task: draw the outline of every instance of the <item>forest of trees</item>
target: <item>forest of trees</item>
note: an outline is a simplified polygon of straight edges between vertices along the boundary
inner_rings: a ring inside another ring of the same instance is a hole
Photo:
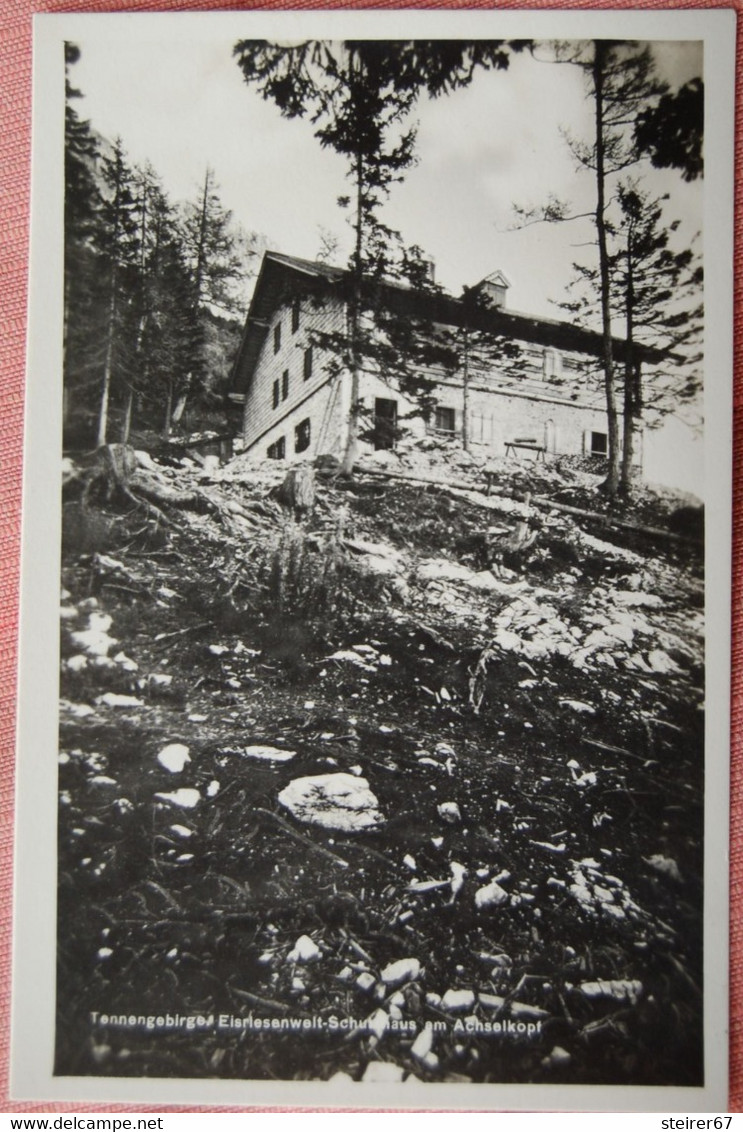
[[[242,229],[221,202],[214,174],[208,167],[194,200],[176,204],[169,199],[152,165],[131,166],[120,138],[110,142],[100,137],[77,112],[76,102],[81,96],[71,81],[71,68],[80,56],[78,47],[66,44],[64,332],[64,444],[78,448],[128,441],[133,427],[169,436],[190,404],[198,408],[197,425],[220,424],[231,364],[240,336],[245,307],[245,280],[253,271],[262,239]]]

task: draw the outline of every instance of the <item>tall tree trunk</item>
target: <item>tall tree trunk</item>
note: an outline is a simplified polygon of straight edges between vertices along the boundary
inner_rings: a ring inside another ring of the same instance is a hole
[[[133,413],[134,393],[133,389],[130,385],[127,392],[127,395],[124,415],[121,428],[121,443],[126,445],[129,441]]]
[[[359,348],[361,308],[363,232],[363,191],[364,175],[363,156],[359,150],[355,158],[356,202],[355,233],[355,243],[352,270],[352,290],[349,308],[349,353],[351,377],[350,403],[346,445],[341,470],[343,475],[351,475],[357,456],[360,410],[360,385],[361,367]]]
[[[464,330],[463,349],[463,400],[462,423],[462,444],[465,451],[469,452],[469,401],[470,385],[469,354],[469,333],[466,326]]]
[[[605,147],[604,124],[604,73],[606,54],[609,48],[603,41],[595,40],[594,44],[593,75],[595,99],[596,152],[596,182],[597,192],[596,223],[599,251],[604,382],[607,416],[608,448],[608,470],[604,488],[610,499],[616,495],[619,483],[619,430],[612,343],[610,278],[605,211]]]
[[[171,431],[172,419],[173,389],[173,381],[170,377],[168,381],[165,414],[162,433],[164,439],[169,439]]]
[[[627,278],[625,294],[626,353],[624,371],[623,442],[622,453],[621,479],[619,489],[622,495],[629,495],[631,488],[634,448],[635,415],[636,411],[635,390],[638,366],[634,356],[634,305],[633,250],[632,243],[633,231],[631,222],[628,227],[627,246]]]
[[[116,271],[114,265],[111,278],[111,289],[106,334],[106,341],[100,403],[99,408],[96,444],[99,448],[107,443],[108,420],[113,366],[113,354],[116,314]]]

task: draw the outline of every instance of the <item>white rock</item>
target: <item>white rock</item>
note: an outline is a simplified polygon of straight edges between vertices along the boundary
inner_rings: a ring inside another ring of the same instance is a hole
[[[559,700],[561,706],[567,707],[577,713],[595,715],[597,710],[591,705],[581,701],[566,699]]]
[[[380,977],[383,983],[389,987],[395,987],[418,978],[421,968],[419,960],[415,958],[404,958],[388,964],[382,971]]]
[[[362,971],[358,976],[356,980],[356,984],[362,991],[367,992],[371,991],[376,984],[376,979],[369,971]]]
[[[160,751],[157,756],[158,762],[163,766],[171,773],[180,773],[184,768],[187,763],[191,761],[189,753],[189,748],[183,744],[175,743],[167,746]]]
[[[449,863],[452,876],[451,887],[452,897],[456,896],[462,888],[467,871],[465,867],[457,862],[453,861]]]
[[[473,991],[468,989],[450,989],[443,995],[441,1002],[441,1008],[451,1012],[457,1012],[469,1010],[475,1005],[475,995]]]
[[[508,894],[497,882],[492,881],[489,885],[482,887],[475,892],[475,903],[477,908],[486,908],[500,905],[508,900]]]
[[[64,700],[60,700],[60,710],[76,718],[84,718],[94,713],[95,709],[91,706],[87,704],[78,704]]]
[[[180,837],[186,839],[193,836],[193,831],[187,827],[179,824],[174,824],[169,828]]]
[[[410,1051],[412,1056],[419,1060],[423,1060],[432,1049],[433,1039],[433,1028],[426,1027],[420,1031],[412,1045]]]
[[[220,787],[220,783],[216,780],[211,780],[208,785],[206,789],[206,793],[208,797],[215,797],[219,793]]]
[[[651,651],[648,655],[647,659],[652,671],[662,674],[668,674],[677,673],[680,671],[679,667],[666,652],[658,649]]]
[[[338,650],[326,659],[350,663],[368,672],[372,672],[376,671],[375,665],[367,663],[363,656],[353,650],[348,649],[344,650]]]
[[[612,979],[581,983],[578,989],[588,999],[603,998],[610,998],[617,1001],[628,1001],[633,1004],[637,1002],[643,990],[643,984],[638,980],[630,980]]]
[[[307,963],[319,959],[322,954],[321,950],[310,937],[306,935],[302,935],[296,942],[293,948],[287,956],[287,961],[295,963]]]
[[[123,708],[144,706],[144,701],[134,696],[119,694],[109,692],[97,697],[96,702],[101,705],[111,707],[121,707]]]
[[[480,992],[477,999],[482,1007],[490,1009],[498,1009],[502,1008],[505,1002],[505,998],[501,996],[495,995],[485,992]]]
[[[675,881],[682,882],[682,876],[676,861],[661,854],[656,854],[647,859],[647,863],[658,872],[669,877]]]
[[[403,1068],[388,1062],[373,1061],[368,1064],[361,1080],[365,1083],[396,1083],[402,1081],[404,1072]]]
[[[194,788],[182,788],[170,793],[162,792],[156,793],[155,797],[161,800],[180,807],[190,809],[195,807],[201,799],[200,792]]]
[[[406,854],[403,859],[403,863],[407,866],[406,867],[412,871],[416,871],[417,867],[415,859],[412,855]]]
[[[546,1067],[558,1067],[569,1064],[571,1060],[571,1054],[562,1047],[555,1046],[547,1057],[543,1059],[542,1064]]]
[[[333,773],[295,779],[278,795],[278,801],[299,820],[331,829],[348,832],[377,828],[384,820],[378,808],[378,800],[372,792],[366,779],[345,773]]]
[[[365,1027],[380,1040],[389,1026],[389,1017],[386,1011],[379,1007],[366,1021]]]
[[[80,654],[76,654],[69,658],[64,662],[64,666],[68,671],[77,672],[84,670],[88,665],[88,657],[81,653]]]
[[[453,802],[444,802],[437,807],[437,811],[440,817],[449,824],[456,824],[461,822],[461,812],[457,803]]]
[[[244,748],[243,753],[246,756],[262,760],[277,762],[283,762],[289,760],[296,756],[296,751],[282,749],[269,745],[252,745]]]

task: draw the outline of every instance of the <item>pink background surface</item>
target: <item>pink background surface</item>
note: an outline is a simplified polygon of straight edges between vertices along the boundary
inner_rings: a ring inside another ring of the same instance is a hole
[[[22,467],[23,415],[31,142],[31,18],[35,12],[94,11],[142,11],[366,8],[493,9],[489,0],[464,3],[408,0],[405,4],[381,2],[337,3],[332,0],[295,0],[245,4],[205,0],[91,0],[86,4],[60,3],[36,4],[27,0],[0,0],[0,331],[3,339],[0,348],[0,1104],[2,1112],[133,1111],[129,1107],[17,1102],[8,1101],[11,974],[11,939],[15,714]],[[743,19],[739,18],[737,38],[735,284],[735,403],[732,748],[730,894],[731,898],[730,1111],[743,1111],[743,735],[743,622],[741,607],[743,530],[741,495],[743,464],[743,214],[740,183],[743,175],[743,121],[741,117],[741,78],[743,74]],[[666,9],[732,8],[743,12],[743,0],[727,4],[706,0],[668,3],[663,0],[589,0],[570,0],[564,3],[506,2],[496,4],[501,9],[618,8]],[[179,1111],[171,1106],[138,1106],[146,1111]]]

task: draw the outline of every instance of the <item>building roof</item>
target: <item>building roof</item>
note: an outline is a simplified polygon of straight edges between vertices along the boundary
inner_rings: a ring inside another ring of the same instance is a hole
[[[417,290],[399,282],[384,282],[385,299],[391,307],[411,316],[424,318],[440,324],[485,331],[540,346],[582,353],[598,358],[604,351],[602,334],[560,320],[532,316],[502,307],[472,308],[459,299],[441,292]],[[347,270],[324,263],[267,251],[264,257],[248,313],[242,340],[233,368],[232,387],[234,395],[244,395],[250,383],[273,313],[288,297],[304,290],[312,291],[340,289],[349,276]],[[614,339],[614,355],[621,360],[626,347],[622,339]],[[642,354],[651,356],[646,348]]]

